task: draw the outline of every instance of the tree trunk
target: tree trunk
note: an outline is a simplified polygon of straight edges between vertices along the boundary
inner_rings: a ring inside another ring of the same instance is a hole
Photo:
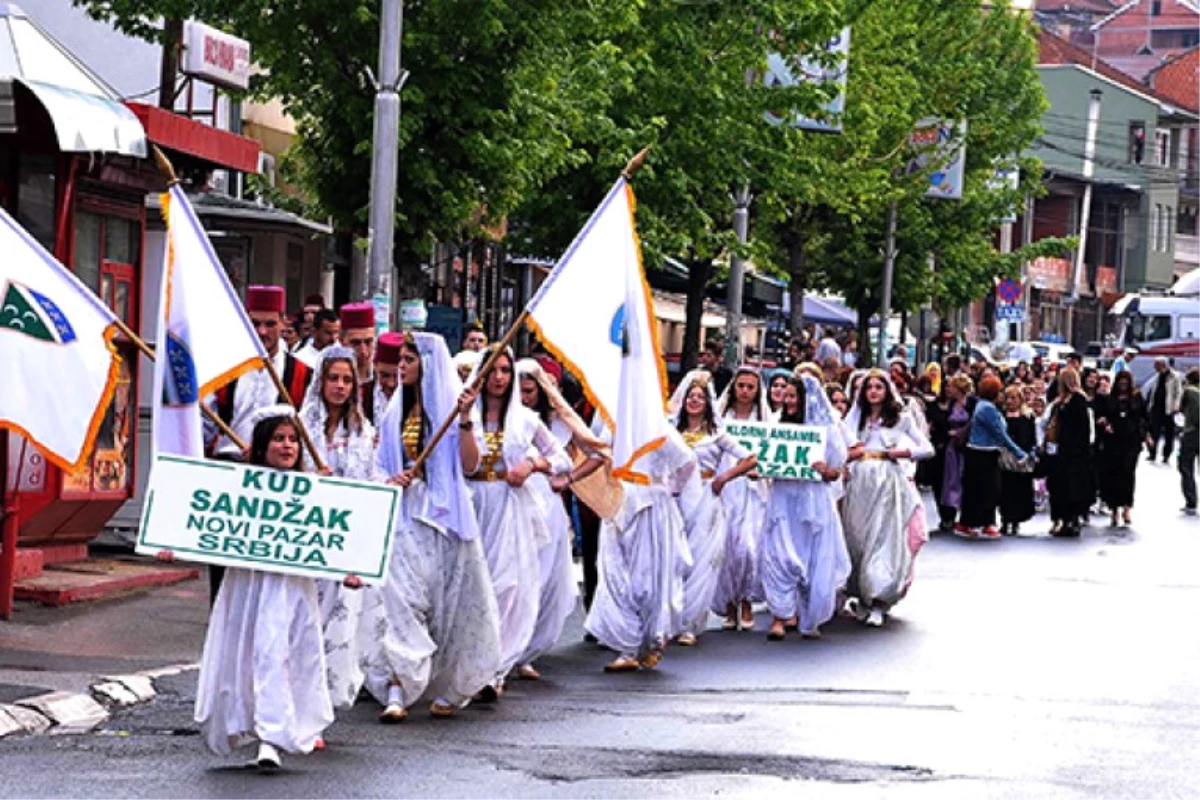
[[[799,220],[794,217],[786,222],[787,226],[781,238],[785,244],[788,264],[790,309],[789,329],[793,338],[798,339],[804,325],[804,299],[808,281],[806,240],[800,228]]]
[[[183,30],[183,20],[178,18],[164,20],[164,36],[160,67],[160,84],[158,104],[160,108],[173,111],[175,102],[176,86],[178,71],[178,62]]]
[[[686,301],[686,316],[684,337],[680,363],[681,375],[692,369],[696,364],[700,346],[700,334],[705,292],[712,274],[713,264],[712,259],[693,260],[688,259],[688,283]]]
[[[861,303],[857,310],[858,316],[858,353],[857,368],[868,368],[875,364],[876,347],[870,338],[870,317],[878,311],[879,303],[876,299]]]

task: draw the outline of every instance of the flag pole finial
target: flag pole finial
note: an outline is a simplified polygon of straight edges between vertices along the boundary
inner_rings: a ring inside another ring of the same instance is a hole
[[[646,147],[636,154],[628,163],[621,174],[627,179],[631,179],[636,172],[642,167],[650,151],[650,147]]]
[[[155,160],[160,170],[168,176],[168,185],[175,185],[179,183],[179,180],[170,161],[167,157],[157,145],[152,145],[152,148]]]

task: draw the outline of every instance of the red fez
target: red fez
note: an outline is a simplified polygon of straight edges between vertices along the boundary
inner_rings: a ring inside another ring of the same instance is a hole
[[[387,365],[399,365],[401,347],[404,341],[403,335],[395,332],[386,332],[381,334],[376,343],[374,362]]]
[[[375,324],[375,313],[373,303],[355,303],[343,305],[340,310],[340,322],[343,330],[351,329],[374,328]]]
[[[546,373],[551,376],[561,385],[563,372],[561,365],[552,358],[545,356],[539,356],[535,358],[539,364]]]
[[[274,312],[284,314],[286,302],[284,288],[276,286],[249,286],[246,292],[246,309],[250,312]]]

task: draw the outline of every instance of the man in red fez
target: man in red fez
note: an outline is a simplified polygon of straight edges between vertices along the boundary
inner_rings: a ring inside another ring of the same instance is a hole
[[[373,423],[382,416],[399,384],[398,368],[403,340],[402,334],[391,332],[384,332],[378,339],[375,350],[373,377],[369,382],[362,384],[362,398],[364,415]]]
[[[375,347],[375,314],[373,304],[368,302],[344,304],[340,311],[341,344],[355,351],[356,365],[360,386],[370,381],[373,374],[372,365]]]
[[[246,301],[247,313],[267,354],[281,378],[295,406],[298,410],[313,373],[306,366],[287,352],[281,341],[285,304],[285,290],[276,286],[252,286],[247,288]],[[261,369],[242,376],[218,390],[210,402],[216,413],[246,443],[250,442],[253,430],[251,416],[258,408],[285,402],[267,370]],[[244,461],[246,456],[239,446],[223,435],[216,435],[212,453],[217,460]],[[214,602],[223,574],[223,568],[209,565],[210,603]]]

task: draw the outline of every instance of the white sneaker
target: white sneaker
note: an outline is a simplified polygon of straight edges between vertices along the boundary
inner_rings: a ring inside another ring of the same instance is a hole
[[[871,609],[871,610],[865,621],[866,624],[873,627],[881,627],[884,625],[885,617],[883,610],[877,607]]]
[[[281,758],[279,753],[275,747],[265,742],[261,742],[259,746],[258,752],[255,763],[260,770],[265,771],[271,771],[278,770],[281,766]]]

